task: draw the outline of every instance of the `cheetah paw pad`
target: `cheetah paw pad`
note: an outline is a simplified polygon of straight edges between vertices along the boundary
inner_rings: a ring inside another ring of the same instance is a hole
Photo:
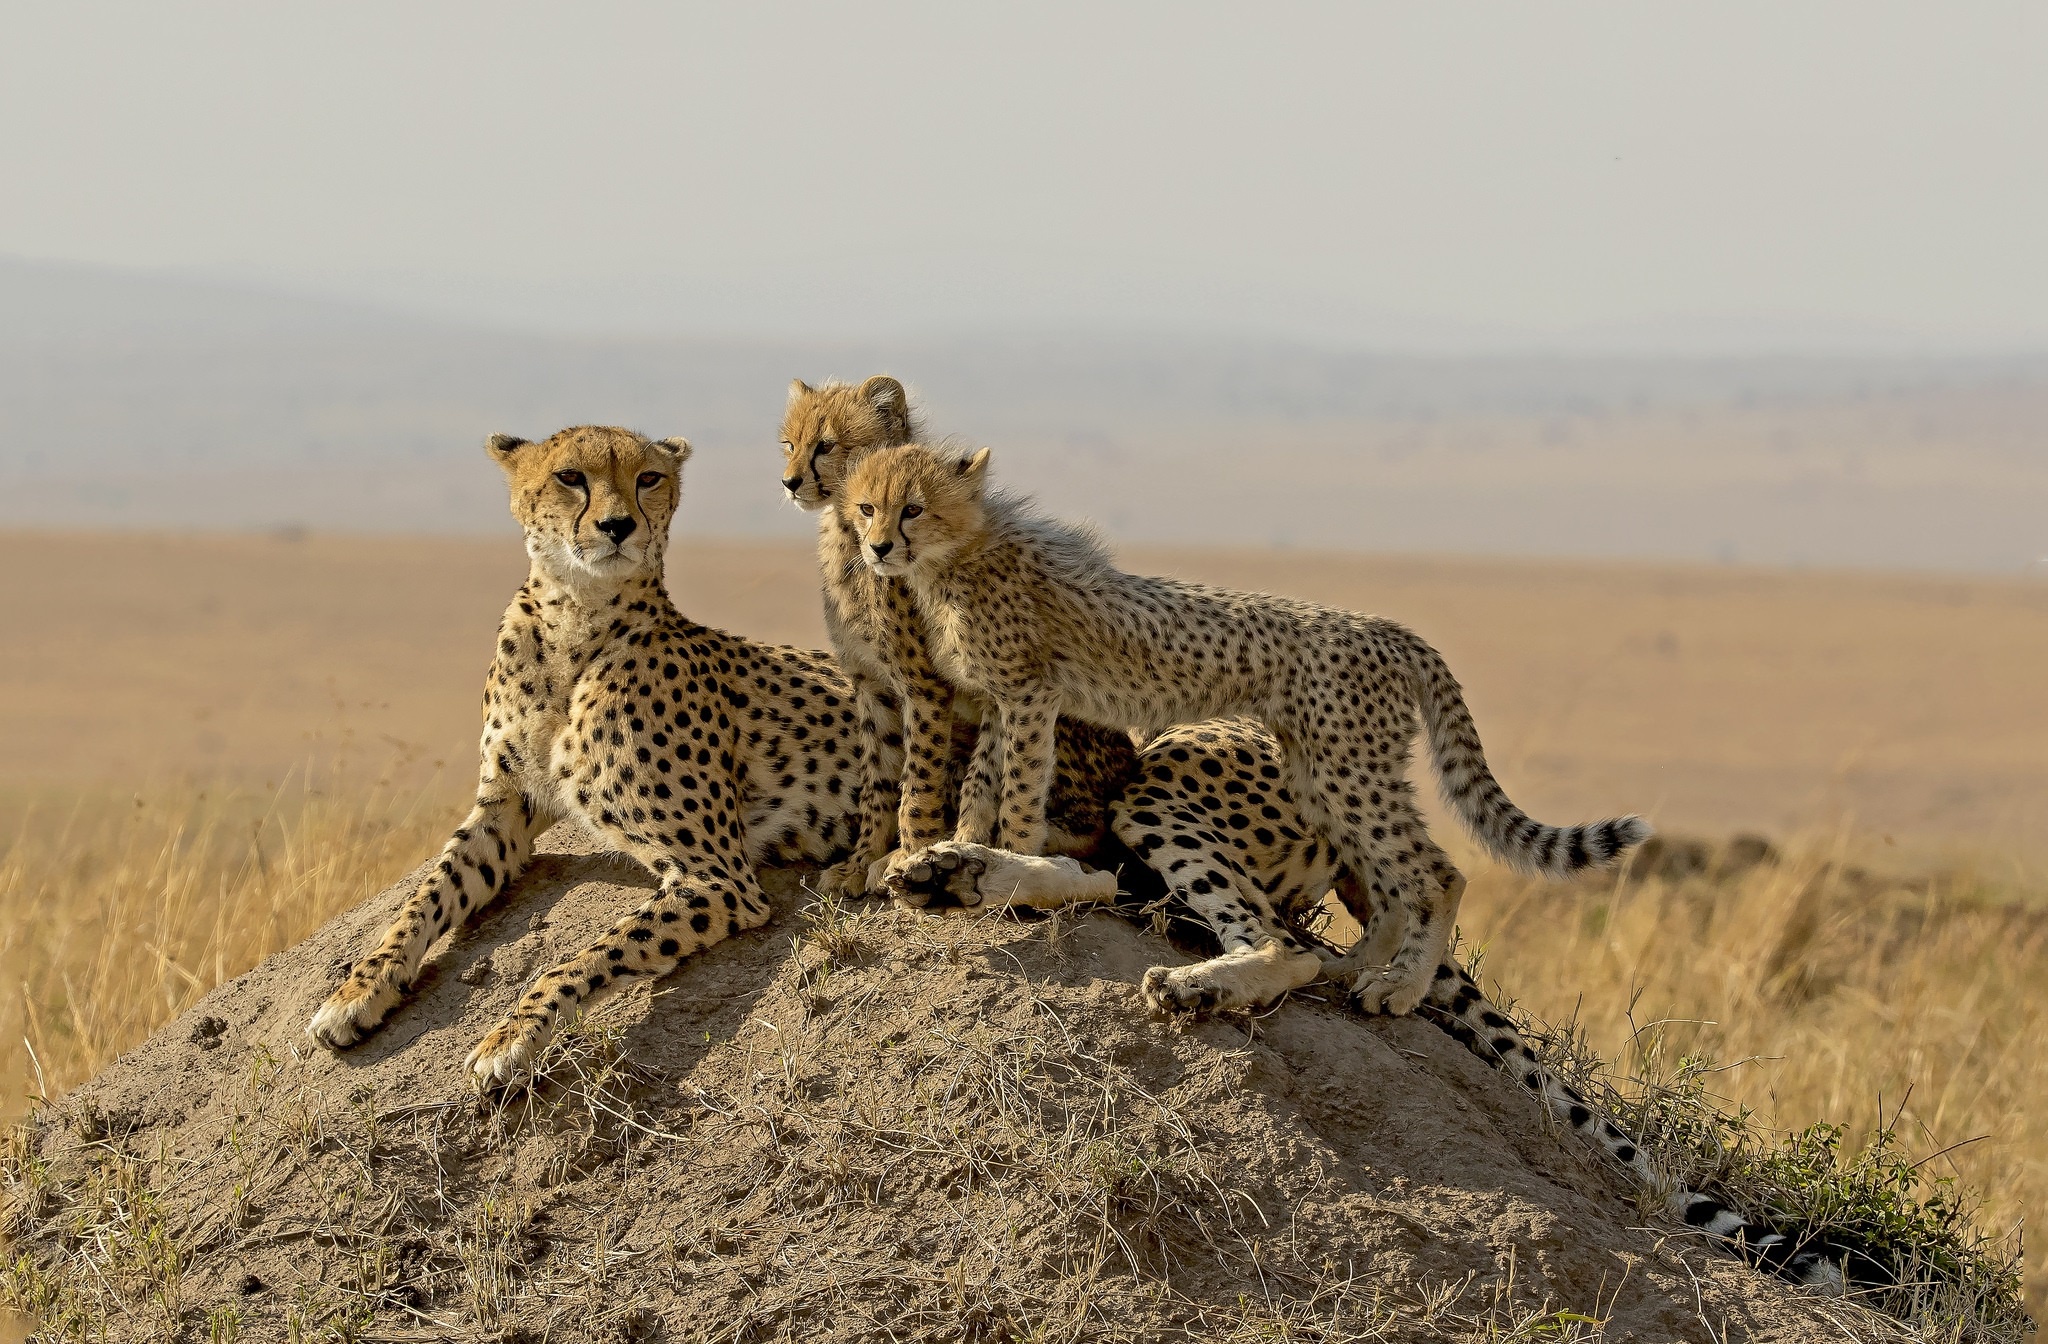
[[[949,905],[971,908],[982,903],[977,881],[988,868],[985,848],[948,840],[919,851],[896,851],[879,865],[879,875],[871,873],[871,880],[899,903],[916,908]]]

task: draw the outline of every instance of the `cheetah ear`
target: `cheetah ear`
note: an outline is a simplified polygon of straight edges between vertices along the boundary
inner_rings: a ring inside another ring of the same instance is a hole
[[[860,386],[859,395],[879,411],[886,413],[893,411],[900,414],[907,401],[905,390],[899,380],[887,375],[876,375],[865,380]]]
[[[656,447],[667,449],[674,457],[675,465],[680,466],[688,459],[693,451],[692,445],[684,438],[677,436],[654,441]]]
[[[811,394],[813,390],[810,386],[800,379],[793,379],[789,385],[788,394],[788,404],[793,405],[802,398]]]
[[[985,477],[992,458],[992,449],[985,446],[957,465],[956,473],[959,477],[972,485],[979,487]]]
[[[859,396],[877,412],[894,433],[908,437],[909,429],[909,415],[907,395],[901,383],[889,375],[877,375],[864,380],[859,389]]]
[[[528,444],[528,440],[513,435],[502,433],[494,433],[487,438],[486,447],[491,456],[503,465],[507,463],[512,454],[519,448]]]

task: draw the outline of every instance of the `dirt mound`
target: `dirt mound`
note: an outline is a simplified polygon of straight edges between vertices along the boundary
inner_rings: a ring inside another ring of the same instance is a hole
[[[1562,1339],[1837,1339],[1819,1306],[1638,1210],[1616,1177],[1549,1127],[1531,1100],[1425,1022],[1373,1020],[1301,996],[1261,1019],[1167,1023],[1146,1016],[1134,988],[1143,970],[1180,954],[1109,913],[1049,921],[841,912],[807,903],[794,873],[769,873],[779,919],[606,1006],[552,1047],[533,1090],[482,1102],[465,1087],[462,1057],[529,978],[650,889],[641,870],[558,829],[516,892],[429,965],[416,999],[365,1045],[336,1058],[302,1034],[314,1007],[396,907],[411,878],[233,982],[36,1120],[12,1154],[16,1291],[39,1302],[52,1328],[133,1338],[848,1340],[1493,1338],[1517,1327]]]

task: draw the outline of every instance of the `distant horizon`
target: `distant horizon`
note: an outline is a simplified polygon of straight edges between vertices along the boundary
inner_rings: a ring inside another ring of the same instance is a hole
[[[1594,329],[1545,339],[1475,328],[1457,331],[1421,323],[1412,332],[1367,339],[1252,325],[1195,327],[1165,323],[1032,320],[964,322],[926,326],[849,326],[834,333],[781,326],[715,326],[552,317],[533,311],[522,317],[498,301],[421,298],[418,281],[434,292],[433,279],[419,276],[409,291],[396,278],[355,284],[224,268],[135,266],[66,257],[0,252],[0,265],[107,276],[241,294],[247,298],[332,306],[367,317],[445,326],[467,332],[594,342],[656,340],[774,345],[796,341],[832,345],[868,345],[887,341],[1092,339],[1180,345],[1253,345],[1365,357],[1414,360],[1716,363],[1870,361],[1939,365],[2048,361],[2048,335],[2002,344],[1942,344],[1905,331],[1842,323],[1732,322],[1725,317],[1648,321],[1627,329]],[[489,283],[475,277],[444,276],[441,293],[479,292]]]
[[[1410,554],[1617,558],[1912,571],[2025,574],[2048,549],[2048,356],[1862,354],[1623,356],[1366,351],[1184,331],[1143,337],[1102,331],[863,338],[572,335],[550,328],[491,327],[197,276],[0,259],[0,523],[265,533],[281,527],[410,535],[497,532],[504,501],[475,447],[491,431],[540,436],[569,423],[608,423],[688,437],[699,447],[681,527],[706,535],[800,538],[811,526],[781,498],[774,442],[789,380],[893,373],[907,383],[935,436],[966,436],[998,448],[998,477],[1065,515],[1097,518],[1119,542]]]

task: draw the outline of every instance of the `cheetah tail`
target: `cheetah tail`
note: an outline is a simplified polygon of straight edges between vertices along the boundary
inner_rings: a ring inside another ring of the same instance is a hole
[[[1412,675],[1434,765],[1445,800],[1495,857],[1524,872],[1559,879],[1609,863],[1653,834],[1647,821],[1632,815],[1569,827],[1550,826],[1532,819],[1509,799],[1491,772],[1461,688],[1441,656],[1427,642],[1411,633]]]
[[[1650,1190],[1663,1190],[1668,1184],[1633,1140],[1571,1087],[1544,1068],[1507,1015],[1489,1002],[1469,975],[1448,960],[1440,966],[1418,1012],[1486,1062],[1537,1094],[1553,1116],[1602,1150]],[[1841,1293],[1852,1283],[1866,1285],[1891,1282],[1891,1275],[1866,1251],[1833,1238],[1795,1237],[1767,1227],[1715,1198],[1673,1185],[1666,1206],[1671,1214],[1749,1263],[1792,1282]]]

